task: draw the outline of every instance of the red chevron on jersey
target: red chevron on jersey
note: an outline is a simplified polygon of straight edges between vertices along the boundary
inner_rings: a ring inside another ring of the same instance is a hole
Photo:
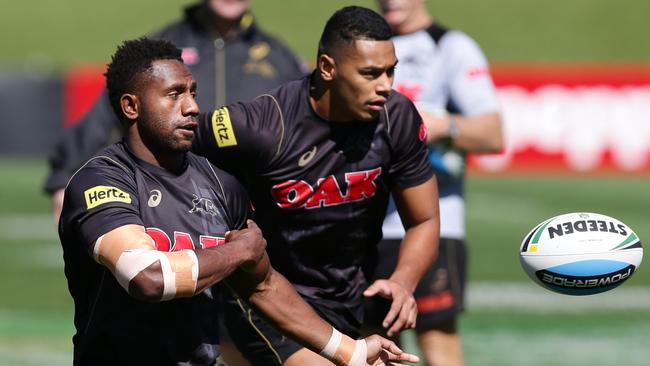
[[[345,182],[347,186],[346,193],[343,193],[339,183],[334,175],[318,179],[318,182],[314,188],[308,183],[303,180],[290,180],[277,184],[272,187],[272,194],[278,206],[287,209],[292,209],[305,208],[309,209],[321,207],[333,206],[351,202],[358,201],[375,196],[377,188],[375,181],[381,174],[383,168],[379,167],[371,170],[356,172],[350,172],[345,174]]]

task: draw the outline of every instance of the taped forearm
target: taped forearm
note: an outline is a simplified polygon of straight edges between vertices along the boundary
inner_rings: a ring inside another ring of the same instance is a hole
[[[341,333],[336,329],[332,327],[332,333],[328,342],[320,352],[321,355],[331,361],[338,365],[355,366],[365,366],[367,358],[367,345],[365,340],[355,340]]]
[[[146,297],[152,299],[167,300],[179,297],[190,297],[196,292],[199,269],[199,263],[196,254],[191,250],[186,250],[175,252],[163,252],[156,250],[153,239],[145,233],[143,227],[136,225],[125,225],[110,232],[98,238],[93,249],[93,256],[96,261],[111,270],[120,285],[133,296],[144,293],[150,293]],[[163,284],[161,293],[152,292],[149,288],[156,288],[155,284],[150,281],[143,283],[136,282],[138,289],[137,294],[132,289],[132,281],[141,273],[145,271],[155,263],[160,263],[160,274],[156,277],[161,278]]]

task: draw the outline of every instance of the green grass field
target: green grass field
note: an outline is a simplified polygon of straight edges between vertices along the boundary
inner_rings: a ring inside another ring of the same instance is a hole
[[[622,2],[603,0],[582,0],[541,2],[533,0],[430,0],[427,5],[444,24],[466,31],[481,44],[491,61],[595,61],[650,60],[650,48],[646,46],[646,36],[650,30],[646,15],[650,13],[650,2],[643,0],[626,0]],[[189,0],[114,0],[110,2],[75,0],[56,1],[36,0],[3,4],[0,18],[0,63],[20,65],[27,67],[62,67],[84,61],[106,62],[117,44],[124,39],[133,38],[155,30],[180,16],[182,6],[194,2]],[[356,4],[376,8],[373,0],[348,1],[342,0],[315,1],[295,0],[258,1],[251,3],[254,13],[263,27],[277,35],[308,61],[314,61],[318,37],[326,20],[336,9],[345,5]]]
[[[468,366],[625,365],[647,365],[650,358],[647,337],[650,332],[650,271],[647,264],[622,287],[605,294],[582,298],[556,295],[531,283],[518,264],[518,246],[524,234],[543,219],[569,211],[594,211],[614,216],[631,226],[643,240],[649,238],[650,177],[623,177],[603,178],[547,177],[476,177],[468,182],[468,240],[471,247],[468,312],[460,323]],[[46,171],[44,161],[1,158],[0,203],[0,244],[5,251],[0,257],[0,366],[54,365],[71,365],[72,305],[65,283],[61,250],[49,211],[49,201],[39,190]],[[650,50],[646,39],[650,29],[650,1],[642,0],[609,1],[605,0],[540,1],[528,0],[429,0],[428,5],[444,24],[466,31],[478,41],[492,62],[523,61],[595,61],[599,62],[650,61]],[[181,8],[192,0],[116,0],[105,2],[76,0],[56,1],[36,0],[3,4],[0,18],[0,67],[14,67],[30,72],[39,69],[59,71],[78,62],[106,62],[118,42],[150,32],[179,17]],[[252,9],[262,27],[277,35],[307,61],[312,61],[323,24],[334,10],[351,3],[374,7],[373,0],[354,1],[254,0]]]
[[[546,178],[522,177],[475,177],[468,184],[468,213],[469,241],[472,249],[468,298],[468,311],[461,324],[468,365],[505,366],[588,365],[592,366],[645,365],[650,357],[647,340],[650,329],[650,272],[643,266],[625,285],[605,294],[577,298],[553,294],[532,283],[519,267],[518,250],[521,238],[536,223],[559,213],[579,210],[601,212],[617,217],[631,226],[642,239],[650,237],[650,228],[646,223],[650,201],[647,177],[587,178],[564,177]],[[0,181],[0,243],[4,250],[0,262],[0,366],[39,365],[67,365],[71,363],[72,305],[63,276],[61,251],[49,212],[49,200],[39,191],[46,169],[42,160],[0,159],[0,167],[7,177]]]

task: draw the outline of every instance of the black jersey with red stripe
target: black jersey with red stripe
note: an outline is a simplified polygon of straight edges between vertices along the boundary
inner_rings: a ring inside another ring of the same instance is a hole
[[[178,172],[171,172],[136,158],[124,143],[118,143],[107,148],[86,163],[75,175],[66,188],[64,205],[59,228],[59,234],[64,251],[65,269],[69,289],[75,304],[74,365],[138,365],[151,364],[214,365],[219,354],[217,314],[220,310],[214,295],[214,287],[192,297],[155,303],[143,302],[133,298],[122,288],[109,270],[95,261],[92,252],[94,244],[100,236],[118,227],[129,224],[143,225],[160,251],[206,248],[223,244],[226,231],[243,228],[252,211],[246,190],[230,175],[214,167],[204,158],[188,153],[184,167]]]
[[[426,133],[420,117],[412,103],[400,93],[392,92],[383,111],[374,122],[357,121],[340,123],[324,120],[313,111],[309,99],[311,77],[307,77],[288,83],[249,102],[236,103],[201,116],[194,150],[238,177],[247,189],[256,209],[256,218],[268,242],[267,250],[274,268],[287,277],[301,294],[309,299],[331,304],[332,308],[350,311],[358,319],[362,291],[367,285],[360,267],[365,257],[381,238],[381,224],[385,214],[390,189],[395,186],[406,188],[423,183],[434,175],[427,158],[427,148],[424,139]]]

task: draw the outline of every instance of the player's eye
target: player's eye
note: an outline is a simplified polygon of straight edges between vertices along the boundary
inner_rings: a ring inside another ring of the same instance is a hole
[[[371,70],[363,70],[360,72],[362,76],[368,79],[374,79],[380,76],[382,72],[383,71],[373,69]]]

